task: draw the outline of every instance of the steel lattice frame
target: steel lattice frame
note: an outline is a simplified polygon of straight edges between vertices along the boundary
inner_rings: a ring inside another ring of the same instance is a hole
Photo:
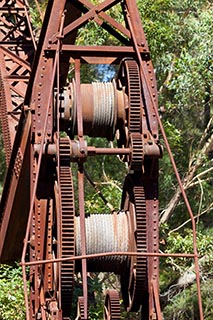
[[[163,153],[158,141],[158,126],[159,124],[167,148],[187,207],[193,224],[194,246],[194,253],[189,256],[194,258],[196,266],[200,319],[203,319],[199,280],[198,257],[196,248],[194,219],[177,171],[158,112],[156,81],[149,51],[135,0],[106,0],[97,5],[92,4],[89,0],[57,1],[49,1],[47,7],[37,49],[33,35],[27,1],[5,0],[0,3],[0,114],[8,169],[1,202],[1,238],[0,253],[2,263],[21,258],[25,288],[26,312],[26,319],[68,319],[71,306],[71,298],[74,284],[75,260],[80,259],[83,285],[83,297],[79,297],[77,319],[88,319],[88,302],[87,269],[94,266],[89,260],[100,261],[100,270],[107,256],[126,256],[124,260],[118,258],[113,265],[107,261],[109,270],[117,272],[122,264],[121,278],[127,277],[128,283],[121,283],[127,311],[137,311],[142,304],[142,320],[162,319],[159,301],[159,283],[158,220],[158,160]],[[87,255],[87,239],[84,206],[84,162],[89,161],[90,154],[118,154],[128,163],[130,171],[125,180],[120,218],[125,220],[127,227],[126,232],[129,242],[125,251],[119,251],[119,247],[109,252],[94,252],[91,256]],[[86,93],[84,84],[80,84],[80,67],[82,63],[103,63],[120,65],[117,77],[111,85],[91,86],[92,90]],[[78,30],[92,20],[106,30],[120,42],[121,46],[75,46]],[[115,129],[119,131],[118,148],[110,149],[87,146],[84,139],[86,118],[90,125],[101,123],[105,125],[104,132],[111,131],[107,137],[114,138]],[[75,256],[75,212],[73,196],[72,174],[70,170],[70,161],[76,162],[78,167],[78,189],[80,236],[80,256]],[[105,308],[105,319],[119,319],[120,315],[117,292],[109,290],[106,295]],[[65,91],[70,60],[74,61],[75,71],[75,78],[70,86],[72,93],[72,101],[67,104],[60,102],[69,98]],[[116,5],[121,5],[125,26],[112,18],[107,11]],[[84,103],[92,100],[92,91],[99,92],[108,108],[106,113],[103,102],[92,102],[86,108]],[[30,265],[30,304],[26,286],[26,265]],[[65,130],[69,136],[61,139],[60,132]],[[27,253],[31,262],[25,262]],[[102,112],[97,111],[97,103]]]

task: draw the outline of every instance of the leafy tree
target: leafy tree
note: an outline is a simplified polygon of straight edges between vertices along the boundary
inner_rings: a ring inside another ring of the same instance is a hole
[[[0,320],[25,320],[25,313],[24,296],[23,292],[22,271],[18,265],[14,266],[0,265]]]

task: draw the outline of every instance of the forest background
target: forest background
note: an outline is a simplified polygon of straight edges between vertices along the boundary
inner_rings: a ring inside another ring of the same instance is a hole
[[[138,4],[144,29],[146,34],[157,78],[159,97],[159,108],[164,126],[179,172],[196,220],[198,250],[200,257],[200,271],[204,316],[206,320],[213,320],[213,194],[212,190],[213,182],[213,122],[212,85],[213,74],[212,63],[213,42],[212,38],[213,30],[213,8],[212,1],[198,0],[139,0]],[[190,220],[174,175],[167,152],[165,152],[163,157],[160,161],[160,181],[159,185],[160,199],[160,250],[167,253],[172,252],[192,253],[192,236]],[[160,261],[160,278],[161,300],[164,317],[169,320],[176,319],[180,320],[199,319],[193,260],[168,258]],[[122,190],[123,179],[126,173],[126,167],[116,158],[102,156],[86,164],[87,170],[98,188],[113,208],[119,209]],[[2,265],[0,269],[0,320],[25,319],[21,271],[19,267]],[[78,44],[103,45],[111,45],[116,44],[113,38],[91,22],[78,37]],[[114,286],[117,282],[113,275],[92,275],[94,281],[89,290],[98,292],[96,304],[90,315],[91,319],[102,319],[102,293],[107,285]],[[105,212],[110,212],[89,183],[86,187],[86,211],[90,213]],[[115,71],[113,67],[107,68],[94,66],[89,70],[83,70],[82,81],[87,82],[110,79]],[[41,22],[37,9],[33,1],[29,1],[31,14],[35,32],[39,34]],[[1,140],[0,157],[0,179],[2,188],[5,171],[4,152]],[[122,21],[121,10],[118,5],[109,13],[117,20]],[[106,146],[107,142],[100,139],[89,141],[97,146]],[[45,10],[45,1],[40,1],[41,9]],[[121,319],[129,319],[124,311]],[[91,1],[97,3],[101,1]]]

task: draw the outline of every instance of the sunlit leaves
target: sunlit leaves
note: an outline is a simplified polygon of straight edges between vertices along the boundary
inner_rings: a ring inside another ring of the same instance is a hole
[[[0,265],[0,320],[24,320],[25,318],[24,296],[23,291],[22,272],[20,267],[10,267],[6,265]]]

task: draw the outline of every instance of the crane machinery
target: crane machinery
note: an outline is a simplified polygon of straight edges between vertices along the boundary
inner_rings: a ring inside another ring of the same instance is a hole
[[[135,0],[104,0],[95,4],[88,0],[48,0],[39,40],[35,37],[30,18],[29,5],[26,0],[1,0],[0,7],[0,114],[7,170],[0,207],[1,226],[0,233],[0,255],[2,264],[21,259],[25,291],[26,319],[40,319],[63,320],[70,319],[75,284],[74,277],[77,272],[81,273],[83,288],[82,296],[78,297],[76,319],[89,319],[88,285],[87,272],[112,272],[120,278],[120,289],[125,308],[129,312],[141,312],[141,320],[162,319],[159,297],[159,229],[158,212],[158,162],[163,152],[159,139],[158,126],[163,130],[158,111],[156,79],[146,39]],[[120,210],[107,214],[95,214],[85,215],[84,166],[95,155],[117,155],[128,165],[128,172],[124,178]],[[77,38],[91,20],[115,39],[116,45],[76,45]],[[109,82],[81,83],[81,72],[83,64],[114,65],[117,70],[116,76]],[[104,307],[104,319],[121,319],[119,292],[109,288],[106,292]],[[88,144],[85,136],[105,138],[109,141],[116,141],[117,146],[112,148],[100,148]],[[114,6],[118,6],[124,21],[117,21],[110,13]],[[77,170],[77,187],[74,185],[71,161]],[[73,80],[68,77],[71,64],[74,70]],[[197,262],[197,252],[190,255]],[[74,209],[76,197],[78,210]]]

